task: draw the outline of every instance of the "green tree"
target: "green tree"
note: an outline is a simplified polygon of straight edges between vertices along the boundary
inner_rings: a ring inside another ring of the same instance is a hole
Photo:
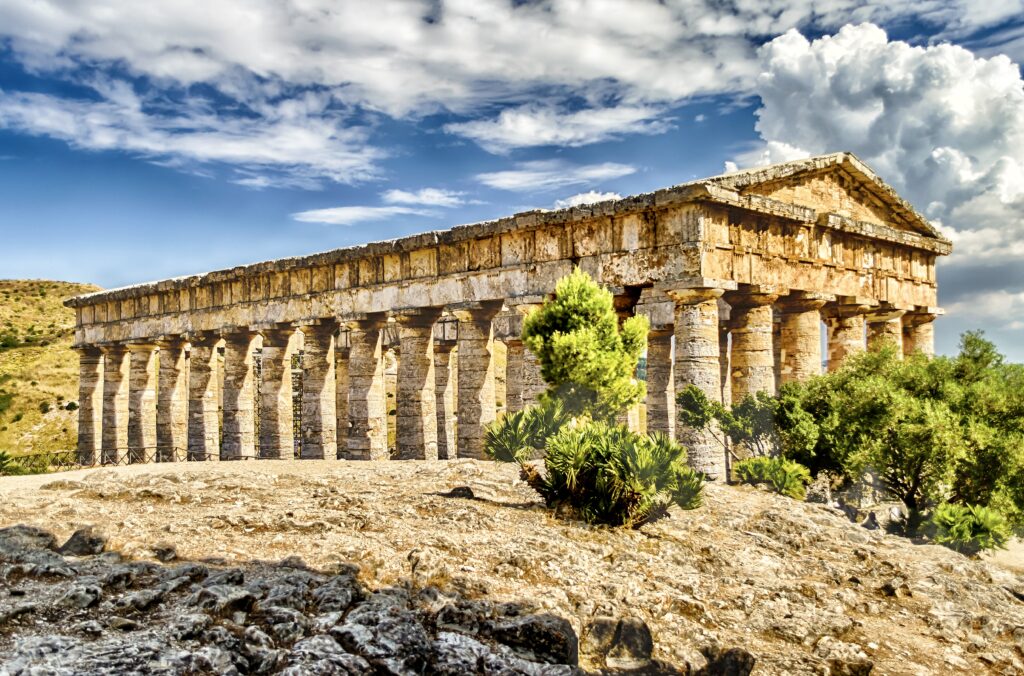
[[[525,318],[522,337],[524,343],[539,359],[542,376],[549,386],[548,395],[558,397],[570,413],[588,415],[596,420],[610,420],[645,398],[645,386],[635,378],[636,366],[645,348],[649,324],[645,316],[630,317],[620,324],[614,309],[612,293],[600,286],[586,273],[577,268],[557,283],[554,297]]]

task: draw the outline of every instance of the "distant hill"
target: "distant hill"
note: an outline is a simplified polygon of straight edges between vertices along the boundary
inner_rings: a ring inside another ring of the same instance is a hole
[[[74,312],[62,305],[64,298],[100,289],[93,285],[37,280],[0,280],[0,449],[16,454],[34,451],[61,450],[75,448],[77,431],[77,389],[78,373],[77,356],[71,349],[74,327]]]

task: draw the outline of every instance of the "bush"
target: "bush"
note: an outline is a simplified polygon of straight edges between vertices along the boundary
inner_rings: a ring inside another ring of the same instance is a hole
[[[546,446],[547,440],[569,421],[569,417],[559,399],[546,399],[540,404],[505,416],[488,427],[485,436],[485,452],[492,459],[504,462],[524,462],[539,455]]]
[[[777,457],[756,456],[737,462],[734,467],[735,479],[742,483],[753,485],[767,485],[775,492],[797,500],[803,500],[805,496],[805,489],[811,480],[810,472],[806,467],[788,459]]]
[[[935,541],[959,552],[972,555],[984,550],[1004,548],[1011,535],[1011,530],[1005,518],[997,511],[981,506],[943,503],[937,507],[932,516],[932,522],[936,529]]]
[[[0,476],[20,476],[28,473],[25,467],[8,453],[4,451],[0,451]]]
[[[51,408],[50,402],[40,402],[39,407],[40,413],[45,414],[49,412]]]
[[[598,422],[587,422],[564,427],[548,441],[544,463],[546,472],[543,476],[532,465],[522,464],[524,478],[545,500],[547,506],[568,510],[588,522],[619,526],[636,527],[664,515],[670,505],[675,504],[684,509],[700,507],[703,477],[687,466],[685,448],[663,434],[645,435],[630,432],[627,427]]]
[[[522,342],[538,357],[542,376],[549,387],[548,395],[559,397],[572,415],[585,414],[594,419],[610,421],[645,397],[645,385],[634,377],[640,357],[645,349],[649,322],[642,316],[631,317],[620,324],[611,292],[601,287],[588,275],[577,268],[557,283],[554,297],[523,320]]]

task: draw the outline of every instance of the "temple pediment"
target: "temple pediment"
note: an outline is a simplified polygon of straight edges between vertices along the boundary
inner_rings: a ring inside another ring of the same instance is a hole
[[[846,220],[884,226],[897,231],[908,232],[945,242],[945,238],[920,214],[869,168],[854,155],[844,152],[740,171],[705,179],[701,182],[734,190],[741,195],[757,195],[791,205],[813,209],[819,216],[834,215]]]

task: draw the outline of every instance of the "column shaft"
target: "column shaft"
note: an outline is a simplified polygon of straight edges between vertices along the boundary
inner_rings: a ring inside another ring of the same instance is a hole
[[[649,333],[647,353],[647,395],[646,404],[648,433],[660,432],[675,438],[675,391],[672,346],[672,333],[667,331],[658,331]]]
[[[400,355],[397,382],[396,441],[396,458],[401,459],[438,459],[438,439],[434,351],[433,339],[434,325],[442,312],[439,308],[400,313],[396,315],[400,345]]]
[[[156,447],[157,397],[156,391],[158,359],[155,345],[129,345],[130,363],[129,395],[128,444],[128,459],[132,464],[155,460]]]
[[[782,313],[781,328],[781,383],[803,382],[814,376],[821,374],[822,365],[821,338],[821,317],[820,308],[824,305],[823,301],[785,302],[781,304]]]
[[[732,342],[730,359],[731,367],[732,401],[734,405],[759,392],[775,393],[775,361],[773,345],[773,315],[772,304],[777,296],[758,294],[727,295],[726,300],[731,304],[730,323]]]
[[[218,394],[220,378],[219,357],[216,345],[218,341],[215,336],[201,336],[190,340],[188,395],[188,461],[212,461],[219,460],[220,419],[218,401]]]
[[[905,355],[910,355],[916,352],[920,352],[930,357],[935,355],[934,338],[934,320],[937,315],[929,313],[909,313],[903,316],[903,350]]]
[[[719,360],[721,387],[721,400],[724,405],[731,406],[732,400],[730,348],[730,333],[727,322],[720,320],[719,327]]]
[[[484,458],[484,439],[486,427],[496,419],[493,365],[493,330],[492,319],[500,308],[501,302],[482,304],[472,309],[461,309],[453,312],[459,321],[458,332],[458,457]]]
[[[867,343],[869,348],[876,350],[887,344],[892,345],[896,350],[897,357],[903,359],[903,326],[902,321],[903,311],[883,317],[867,317]]]
[[[828,345],[829,351],[828,368],[829,372],[837,371],[848,358],[865,351],[865,323],[863,314],[843,314],[832,316],[828,318],[829,334]]]
[[[434,367],[438,457],[440,459],[450,459],[456,457],[455,390],[456,379],[452,377],[452,364],[451,355],[455,343],[448,341],[437,341],[434,345]]]
[[[184,344],[180,339],[160,342],[156,430],[157,462],[170,462],[184,460],[187,446],[188,422],[188,366]]]
[[[78,437],[77,444],[79,465],[92,465],[99,461],[102,447],[103,377],[103,354],[99,349],[92,347],[78,348],[80,369],[79,378],[79,390]]]
[[[681,289],[668,292],[675,302],[674,322],[675,348],[675,384],[677,393],[694,384],[712,401],[721,401],[721,367],[719,359],[719,313],[717,299],[723,292],[716,289]],[[722,444],[714,439],[712,434],[677,425],[676,436],[687,448],[689,465],[713,479],[724,476],[726,468],[725,450]]]
[[[335,337],[333,324],[303,327],[304,340],[302,361],[303,375],[301,434],[301,458],[335,459],[337,455],[337,409]]]
[[[221,459],[227,460],[248,459],[255,457],[255,379],[253,353],[255,346],[256,334],[247,332],[229,334],[225,336],[223,410],[223,436],[221,454]]]
[[[350,392],[349,369],[350,349],[340,345],[342,333],[338,333],[335,351],[336,430],[337,447],[336,458],[340,459],[348,456],[348,442],[350,430],[349,401]],[[345,332],[346,344],[349,333]]]
[[[512,413],[522,410],[524,406],[523,396],[524,362],[525,346],[519,338],[509,338],[505,340],[506,350],[506,394],[505,399],[507,412]]]
[[[347,447],[347,458],[354,460],[377,460],[388,459],[387,429],[382,340],[383,317],[351,323],[349,327],[350,350],[348,363],[349,389],[348,405],[350,424]]]
[[[295,449],[293,407],[292,363],[294,328],[284,328],[263,331],[260,394],[259,458],[289,460],[294,458]]]
[[[119,464],[126,459],[128,447],[129,388],[130,368],[129,353],[123,344],[104,348],[102,454],[102,463],[107,464]]]
[[[523,352],[522,371],[522,399],[524,408],[532,406],[537,404],[541,395],[547,391],[547,385],[542,376],[540,363],[536,355],[526,347]]]

